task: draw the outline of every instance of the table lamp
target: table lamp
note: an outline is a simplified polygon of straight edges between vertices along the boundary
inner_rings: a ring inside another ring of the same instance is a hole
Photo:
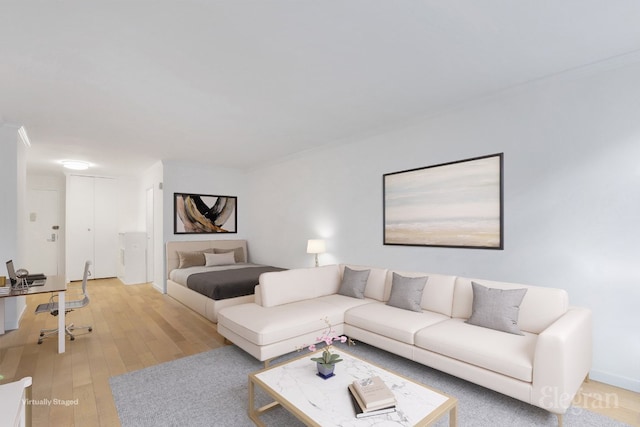
[[[315,254],[315,266],[317,267],[319,266],[318,259],[318,254],[326,251],[325,241],[321,239],[309,239],[307,247],[307,253]]]

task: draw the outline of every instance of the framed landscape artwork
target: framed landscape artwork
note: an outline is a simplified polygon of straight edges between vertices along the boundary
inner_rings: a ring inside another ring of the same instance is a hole
[[[383,200],[384,244],[489,249],[503,249],[503,153],[491,155],[387,174],[383,175]]]
[[[174,193],[174,234],[230,233],[237,233],[237,197],[228,196],[195,194],[183,193]]]

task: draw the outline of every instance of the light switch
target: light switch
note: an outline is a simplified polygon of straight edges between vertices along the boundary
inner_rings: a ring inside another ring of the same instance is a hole
[[[37,213],[35,212],[31,212],[29,216],[30,220],[30,222],[34,222],[36,221]]]

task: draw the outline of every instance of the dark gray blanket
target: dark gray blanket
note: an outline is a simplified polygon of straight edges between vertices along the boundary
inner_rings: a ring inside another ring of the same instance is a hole
[[[253,294],[255,286],[258,284],[260,274],[267,272],[282,271],[286,269],[270,266],[262,267],[251,267],[199,273],[191,274],[187,280],[187,287],[212,299],[219,300]]]

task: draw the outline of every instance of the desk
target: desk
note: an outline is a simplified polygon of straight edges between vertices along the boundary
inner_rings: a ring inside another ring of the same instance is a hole
[[[4,298],[29,295],[42,293],[57,292],[58,296],[58,301],[59,307],[65,307],[65,302],[66,282],[63,276],[48,276],[45,286],[37,286],[22,290],[12,290],[8,295],[0,295],[0,333],[4,333]],[[64,333],[65,327],[65,310],[59,309],[58,324],[59,331],[63,331],[63,333],[58,333],[58,353],[65,353],[65,342],[66,334]]]

